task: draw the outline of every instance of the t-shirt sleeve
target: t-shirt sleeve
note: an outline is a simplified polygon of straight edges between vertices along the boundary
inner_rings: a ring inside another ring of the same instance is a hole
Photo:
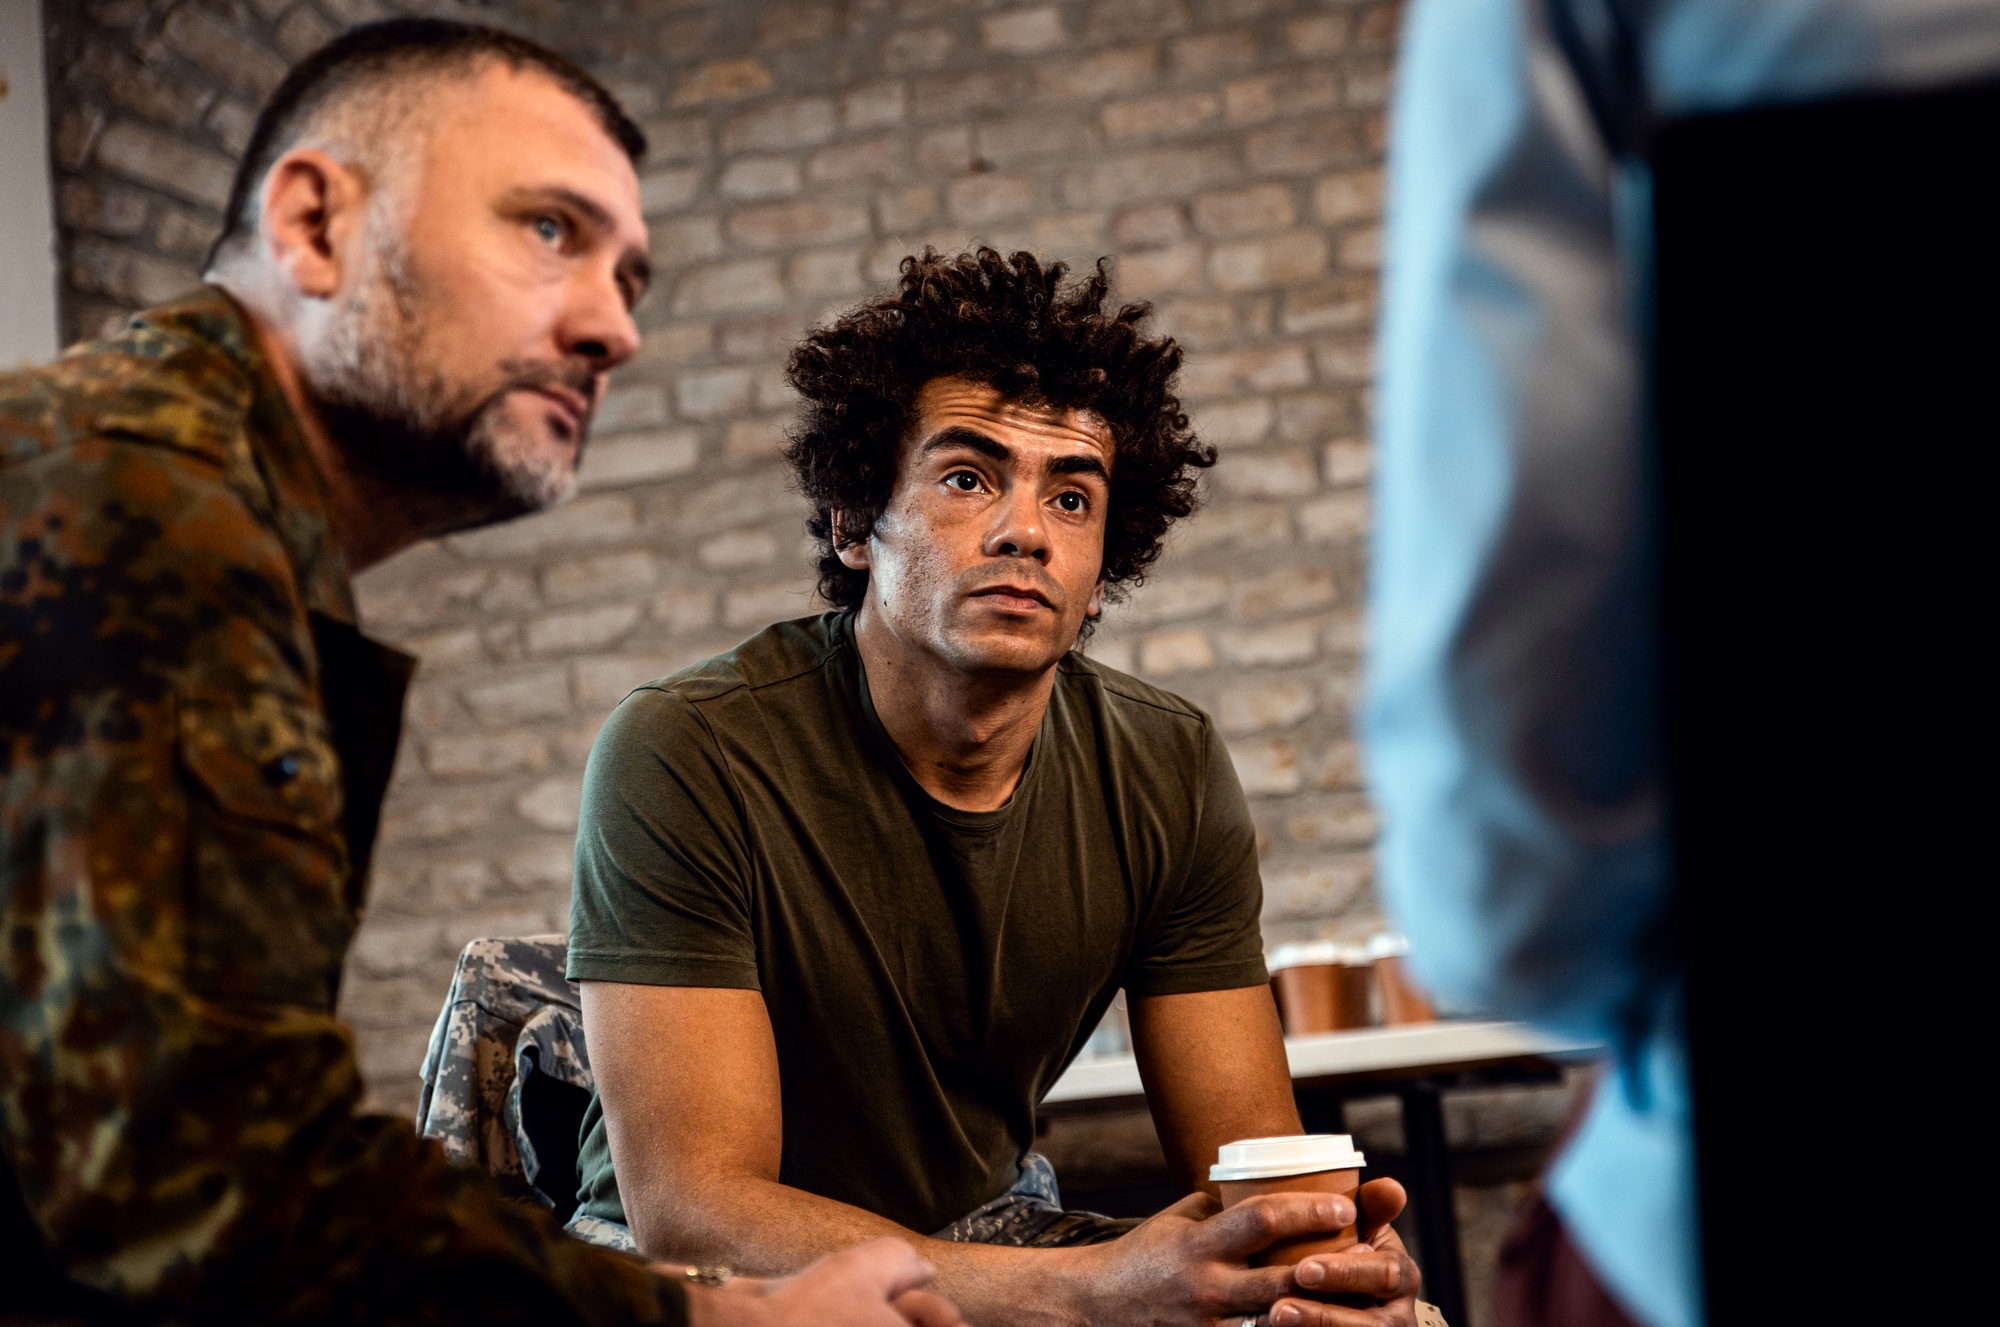
[[[594,745],[584,782],[578,834],[568,962],[569,978],[660,985],[760,989],[751,904],[751,855],[727,765],[696,708],[677,693],[650,686],[633,693],[613,712]]]
[[[1262,896],[1255,828],[1234,767],[1211,722],[1203,721],[1203,771],[1188,866],[1183,882],[1158,923],[1141,939],[1126,973],[1125,986],[1132,995],[1149,996],[1242,988],[1267,982],[1260,922]]]

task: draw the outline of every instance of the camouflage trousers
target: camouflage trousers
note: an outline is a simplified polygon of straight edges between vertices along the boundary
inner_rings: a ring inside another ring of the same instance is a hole
[[[1139,1224],[1138,1218],[1111,1218],[1092,1213],[1063,1210],[1055,1170],[1046,1158],[1032,1151],[1023,1158],[1020,1176],[1009,1190],[933,1234],[934,1238],[955,1242],[1027,1247],[1057,1247],[1096,1244],[1117,1238]],[[638,1249],[628,1226],[599,1218],[580,1216],[567,1225],[570,1234],[589,1242],[636,1253]]]

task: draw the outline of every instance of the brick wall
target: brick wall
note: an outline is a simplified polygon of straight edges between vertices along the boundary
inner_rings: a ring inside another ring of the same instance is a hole
[[[886,282],[912,248],[984,240],[1082,264],[1112,253],[1123,296],[1149,299],[1191,351],[1183,388],[1206,435],[1222,449],[1206,512],[1184,528],[1149,586],[1111,613],[1090,651],[1207,706],[1224,728],[1261,828],[1270,936],[1370,930],[1372,813],[1361,793],[1350,716],[1358,679],[1369,460],[1365,436],[1379,244],[1380,165],[1396,6],[1367,0],[1090,0],[1025,6],[972,0],[852,0],[848,3],[640,0],[617,4],[401,5],[500,22],[555,45],[614,83],[655,144],[643,181],[659,281],[640,312],[648,341],[603,409],[578,500],[546,516],[417,548],[363,578],[364,623],[424,658],[384,831],[370,915],[354,951],[344,996],[376,1101],[403,1110],[415,1100],[415,1068],[459,946],[471,936],[564,928],[580,773],[597,725],[631,686],[722,649],[771,620],[812,610],[802,509],[776,453],[791,404],[779,370],[801,329]],[[74,337],[191,284],[257,105],[289,62],[349,23],[389,12],[374,0],[48,0],[53,138],[64,261],[64,328]]]

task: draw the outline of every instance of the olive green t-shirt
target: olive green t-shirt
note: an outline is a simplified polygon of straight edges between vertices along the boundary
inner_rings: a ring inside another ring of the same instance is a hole
[[[1051,700],[1016,792],[996,812],[961,812],[932,799],[909,774],[875,715],[847,613],[776,624],[724,655],[632,692],[608,719],[590,758],[583,796],[568,968],[571,979],[761,990],[772,1022],[782,1083],[782,1183],[868,1210],[922,1233],[937,1230],[1008,1189],[1034,1136],[1037,1104],[1088,1038],[1120,986],[1141,997],[1263,984],[1255,831],[1226,750],[1206,715],[1188,703],[1072,652],[1060,662]],[[579,1170],[583,1213],[624,1220],[598,1101],[585,1118]]]

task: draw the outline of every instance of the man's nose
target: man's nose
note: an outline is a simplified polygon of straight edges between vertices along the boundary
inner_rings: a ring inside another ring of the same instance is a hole
[[[587,280],[578,282],[560,331],[562,353],[588,359],[595,371],[606,372],[628,361],[639,348],[640,335],[634,319],[615,281]]]
[[[1046,564],[1050,553],[1040,510],[1039,497],[1031,489],[1015,488],[1008,492],[996,509],[996,518],[983,543],[983,552],[990,557],[1027,557]]]

